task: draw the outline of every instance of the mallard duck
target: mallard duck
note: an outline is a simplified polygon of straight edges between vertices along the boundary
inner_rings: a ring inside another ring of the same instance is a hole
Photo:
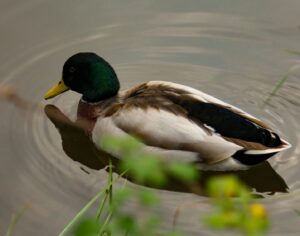
[[[175,83],[162,81],[152,81],[140,84],[132,88],[120,91],[120,84],[117,76],[111,65],[101,57],[94,53],[78,53],[70,57],[63,65],[62,79],[51,89],[45,94],[44,99],[50,99],[70,89],[83,95],[78,104],[78,116],[90,121],[88,132],[93,142],[99,144],[107,136],[129,137],[136,136],[143,144],[143,151],[157,154],[169,161],[175,160],[192,162],[201,169],[214,170],[242,170],[261,163],[275,154],[290,147],[289,143],[281,138],[267,125],[260,120],[238,108],[193,88]],[[123,154],[116,150],[104,150],[115,157],[121,158]]]

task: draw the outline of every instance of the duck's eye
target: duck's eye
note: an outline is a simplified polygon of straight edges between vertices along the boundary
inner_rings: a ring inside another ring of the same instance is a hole
[[[76,68],[74,67],[70,67],[69,70],[70,73],[72,73],[76,71]]]

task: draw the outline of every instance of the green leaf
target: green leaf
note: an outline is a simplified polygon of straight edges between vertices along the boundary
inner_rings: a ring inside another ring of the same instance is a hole
[[[269,226],[268,220],[264,219],[261,219],[251,218],[244,221],[242,227],[241,227],[243,231],[247,233],[247,235],[255,236],[259,236],[264,235],[263,232],[267,230]]]
[[[114,150],[116,149],[121,151],[124,153],[128,153],[139,150],[140,149],[142,144],[135,138],[130,136],[125,138],[124,137],[120,137],[108,136],[103,139],[99,145],[102,148],[105,150]]]
[[[266,106],[270,101],[273,96],[275,96],[275,95],[281,87],[282,87],[286,80],[298,70],[300,69],[300,65],[294,65],[287,71],[277,83],[270,94],[269,95],[264,101],[262,105],[262,108]]]
[[[156,205],[159,201],[159,199],[158,199],[156,194],[153,192],[148,190],[144,190],[144,191],[139,192],[139,201],[140,201],[142,205],[148,206],[152,206]]]
[[[100,197],[104,193],[106,189],[103,189],[102,191],[98,193],[82,208],[76,215],[67,225],[59,235],[59,236],[63,236],[67,234],[67,233],[78,221],[87,211]]]
[[[168,171],[171,175],[180,180],[188,182],[192,182],[196,181],[199,176],[199,173],[195,167],[189,164],[176,162],[178,163],[173,162],[175,163],[171,163],[168,167]]]
[[[125,189],[116,189],[114,193],[113,201],[112,202],[112,207],[113,211],[117,211],[122,207],[120,206],[124,205],[127,200],[133,196],[133,192],[132,190],[128,188],[123,188]]]
[[[153,184],[157,186],[162,186],[166,181],[166,176],[163,170],[162,169],[162,163],[159,157],[144,154],[138,157],[134,156],[127,156],[121,164],[121,168],[124,170],[128,170],[130,176],[132,176],[134,180],[140,183],[149,183]]]
[[[137,226],[135,217],[131,215],[127,214],[123,214],[125,215],[118,215],[117,220],[116,218],[117,224],[117,225],[120,231],[129,232],[133,232],[137,231],[138,226]]]
[[[208,192],[210,196],[217,198],[230,197],[239,196],[243,192],[245,195],[245,191],[246,187],[234,176],[229,176],[231,175],[227,176],[220,176],[211,178],[208,183]]]
[[[74,236],[97,236],[97,235],[99,231],[101,226],[100,223],[93,218],[94,219],[86,219],[80,222],[77,226],[74,232]]]
[[[157,229],[161,224],[161,218],[158,216],[157,216],[151,215],[153,216],[149,216],[146,220],[144,226],[144,231],[153,232],[157,231]]]
[[[205,219],[205,223],[209,226],[214,229],[222,229],[226,228],[226,223],[222,214],[216,214],[212,215]]]
[[[14,228],[15,230],[16,225],[18,222],[22,217],[28,209],[29,207],[29,205],[25,205],[27,206],[22,207],[17,214],[13,216],[9,225],[6,233],[5,236],[11,236],[13,232]]]
[[[157,170],[155,171],[154,169],[154,172],[153,172],[151,177],[149,178],[147,182],[148,182],[153,185],[158,187],[162,187],[162,186],[166,185],[167,181],[167,177],[165,173],[163,171]]]

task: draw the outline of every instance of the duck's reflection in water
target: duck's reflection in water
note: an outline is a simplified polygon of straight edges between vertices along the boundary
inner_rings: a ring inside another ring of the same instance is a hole
[[[58,130],[61,136],[63,150],[71,159],[80,163],[89,168],[99,170],[107,166],[110,159],[113,163],[116,166],[118,162],[117,159],[106,153],[96,148],[94,144],[83,127],[84,124],[80,123],[80,120],[73,122],[67,117],[54,105],[45,105],[45,111],[46,115]],[[199,179],[197,189],[203,189],[209,179],[213,176],[228,174],[234,174],[247,185],[251,188],[260,193],[264,193],[273,194],[277,192],[288,192],[288,187],[284,180],[271,166],[268,162],[264,162],[246,171],[223,172],[215,171],[201,171],[201,176]],[[191,191],[191,188],[184,185],[183,183],[173,180],[164,188],[168,190],[187,192]],[[205,194],[202,192],[196,192],[200,194]]]

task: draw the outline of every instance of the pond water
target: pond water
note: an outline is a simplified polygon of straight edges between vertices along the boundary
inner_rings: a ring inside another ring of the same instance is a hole
[[[279,80],[291,67],[300,63],[300,57],[290,52],[300,50],[300,0],[236,1],[203,0],[145,1],[138,0],[124,1],[119,0],[109,1],[92,0],[83,2],[78,0],[69,1],[29,0],[21,2],[9,0],[1,0],[0,5],[0,83],[12,85],[21,96],[35,103],[47,104],[43,100],[43,94],[60,79],[63,62],[71,55],[80,51],[93,51],[103,56],[114,66],[124,89],[148,80],[166,80],[191,86],[229,102],[265,120],[294,146],[290,149],[277,155],[261,166],[239,174],[245,182],[264,197],[259,201],[265,204],[270,214],[272,225],[269,235],[299,235],[300,218],[296,216],[294,209],[300,209],[300,164],[299,160],[300,112],[300,86],[299,73],[291,76],[268,105],[261,109],[263,102]],[[89,145],[83,140],[80,145],[85,145],[84,153],[72,150],[67,142],[76,143],[76,136],[67,132],[64,137],[64,150],[60,134],[42,110],[21,110],[8,103],[1,102],[0,171],[0,234],[3,235],[12,215],[26,204],[31,206],[18,224],[14,235],[57,235],[86,202],[106,184],[107,174],[104,170],[92,170],[77,161],[82,157],[90,154]],[[162,199],[162,206],[154,211],[163,217],[162,230],[170,229],[176,209],[181,208],[176,226],[188,235],[216,235],[220,233],[209,231],[199,220],[213,209],[207,198],[189,193],[163,190],[154,190]],[[71,92],[49,101],[73,119],[80,95]],[[132,200],[127,207],[134,208],[136,203]],[[143,191],[142,186],[128,184]],[[90,167],[96,163],[87,163]],[[121,180],[117,187],[123,185]]]

